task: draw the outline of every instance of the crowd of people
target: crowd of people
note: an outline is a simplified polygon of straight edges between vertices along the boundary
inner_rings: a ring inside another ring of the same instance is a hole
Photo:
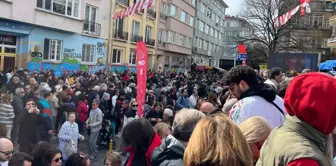
[[[334,94],[336,90],[336,79],[327,74],[311,72],[307,69],[299,73],[292,71],[286,74],[278,68],[261,72],[246,66],[237,66],[226,72],[210,71],[202,72],[160,73],[148,70],[148,75],[144,110],[143,115],[138,112],[139,103],[135,99],[137,95],[137,75],[128,72],[116,73],[100,71],[94,74],[78,71],[66,72],[60,77],[55,75],[53,71],[48,69],[43,72],[23,70],[10,70],[5,73],[0,73],[0,166],[90,166],[100,149],[110,147],[101,165],[112,166],[226,166],[276,165],[281,166],[331,166],[336,153],[333,140],[336,133],[336,106]],[[78,144],[85,141],[89,144],[87,152],[78,152]],[[57,148],[51,145],[57,141]]]

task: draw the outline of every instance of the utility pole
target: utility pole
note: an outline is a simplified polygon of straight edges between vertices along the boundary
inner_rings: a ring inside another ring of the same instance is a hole
[[[115,12],[116,8],[116,1],[118,0],[110,0],[113,2],[111,2],[109,18],[107,19],[109,19],[108,42],[107,47],[106,64],[106,72],[105,70],[106,74],[110,69],[109,65],[110,63],[110,57],[112,50],[113,46],[113,42],[114,38],[113,36],[114,20],[112,18]]]

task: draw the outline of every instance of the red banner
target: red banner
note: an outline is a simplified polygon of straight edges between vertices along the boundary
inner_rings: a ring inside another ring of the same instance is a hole
[[[148,54],[146,46],[147,45],[143,42],[137,42],[136,47],[136,54],[137,74],[137,95],[138,111],[137,113],[139,117],[143,117],[144,116],[145,98],[146,94],[147,74],[148,58]]]
[[[113,17],[111,18],[113,19],[117,19],[124,18],[130,15],[134,15],[135,13],[139,13],[140,11],[144,9],[148,9],[155,5],[155,0],[138,0],[137,2],[130,6],[122,10],[115,12]]]

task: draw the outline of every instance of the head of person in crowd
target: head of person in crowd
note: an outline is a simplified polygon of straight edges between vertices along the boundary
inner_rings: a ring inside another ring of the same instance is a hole
[[[236,98],[231,98],[227,100],[223,106],[222,111],[223,111],[225,115],[229,115],[230,113],[230,111],[234,105],[238,102],[238,99]]]
[[[114,152],[107,152],[105,156],[104,165],[105,166],[121,166],[122,164],[121,158],[119,154]]]
[[[10,159],[11,161],[12,155],[13,157],[14,147],[12,141],[6,138],[0,138],[0,164],[2,164],[7,163]]]
[[[155,103],[153,107],[153,110],[157,112],[163,112],[163,107],[161,103]]]
[[[21,81],[19,77],[17,76],[13,76],[12,78],[13,84],[20,84]]]
[[[102,92],[106,92],[108,88],[106,83],[102,83],[100,86],[100,91]]]
[[[295,70],[291,70],[288,75],[288,77],[294,77],[298,76],[298,72]],[[279,81],[279,83],[280,83],[280,82]]]
[[[207,101],[211,103],[215,106],[218,105],[217,102],[217,94],[212,92],[209,92],[207,100],[209,100]]]
[[[33,158],[33,157],[28,154],[27,154],[23,152],[18,152],[16,153],[15,153],[11,159],[8,164],[8,166],[32,166]]]
[[[200,109],[201,105],[207,101],[203,98],[201,97],[197,99],[196,109]]]
[[[61,151],[57,149],[50,149],[46,151],[43,158],[43,162],[44,162],[46,166],[61,166],[62,164],[62,160],[63,160]]]
[[[75,154],[71,154],[68,158],[65,164],[65,166],[90,166],[91,164],[91,162],[87,156],[83,154],[79,153],[73,153]]]
[[[182,96],[187,97],[188,97],[188,90],[184,88],[183,90],[182,88]]]
[[[291,80],[287,79],[289,80],[284,80],[281,82],[280,82],[279,86],[278,95],[282,98],[284,98],[286,93],[287,88]]]
[[[265,70],[264,72],[263,70],[263,75],[262,75],[264,80],[268,80],[270,78],[270,74],[269,70]]]
[[[29,85],[35,87],[35,86],[37,83],[37,82],[34,77],[31,77],[29,80]]]
[[[126,125],[123,130],[121,135],[126,148],[124,149],[131,154],[128,160],[126,165],[132,165],[132,163],[137,163],[137,165],[149,165],[147,164],[150,160],[151,156],[153,150],[161,144],[161,140],[159,136],[155,133],[151,123],[146,119],[142,118],[141,119],[137,119],[133,120],[127,124]],[[144,160],[139,160],[138,161],[139,157],[143,159],[146,159]]]
[[[267,141],[263,145],[258,163],[260,165],[286,165],[290,164],[299,165],[333,165],[332,157],[331,140],[329,135],[335,130],[336,124],[336,103],[333,96],[336,92],[336,81],[333,77],[323,73],[307,73],[295,77],[289,84],[284,98],[286,110],[288,114],[283,125],[273,130]]]
[[[252,158],[250,153],[249,148],[244,136],[238,127],[233,123],[229,117],[222,115],[218,114],[216,115],[212,115],[202,118],[200,122],[196,126],[191,136],[187,147],[184,154],[184,166],[200,166],[204,165],[211,166],[253,166]]]
[[[154,127],[154,130],[160,137],[162,139],[166,138],[168,135],[172,133],[172,129],[170,125],[166,123],[162,122],[159,122],[161,123],[157,123]]]
[[[71,124],[75,122],[76,118],[76,113],[74,112],[70,112],[68,116],[68,120],[67,118],[68,122],[70,122]]]
[[[263,117],[259,117],[257,116],[248,119],[240,124],[239,127],[245,137],[250,149],[253,160],[255,162],[259,159],[260,151],[261,148],[263,144],[268,137],[272,129],[271,127]]]
[[[34,159],[34,163],[37,162],[41,162],[43,160],[44,154],[45,154],[47,150],[51,149],[51,144],[47,143],[49,142],[43,141],[41,141],[37,143],[34,148],[31,154]]]
[[[32,89],[31,90],[31,86],[30,85],[26,85],[25,88],[25,90],[26,94],[30,94]]]
[[[0,137],[6,137],[7,135],[7,131],[8,131],[7,127],[4,123],[0,123]]]
[[[311,69],[303,69],[302,74],[304,74],[312,72]]]
[[[253,70],[253,69],[247,66],[236,66],[236,67],[231,69],[227,74],[226,79],[226,85],[230,86],[229,87],[230,93],[237,97],[239,99],[244,92],[248,90],[251,86],[254,86],[258,84],[259,82],[256,74]]]
[[[15,95],[20,97],[21,98],[25,96],[25,92],[23,88],[19,87],[21,88],[16,88],[15,91]]]
[[[193,131],[196,125],[205,115],[205,114],[197,110],[193,109],[183,109],[176,113],[174,121],[172,127],[172,131],[173,129],[172,135],[178,140],[186,146]]]
[[[122,101],[122,105],[121,106],[123,110],[128,110],[130,105],[130,104],[129,100],[126,99]]]
[[[204,113],[204,114],[208,114],[212,112],[214,108],[214,105],[213,104],[209,102],[207,102],[203,103],[200,107],[200,111]]]
[[[35,99],[39,100],[40,99],[42,98],[42,93],[39,91],[35,91],[34,94]]]
[[[64,92],[68,92],[69,91],[69,87],[65,85],[62,86],[62,91]]]
[[[171,109],[167,108],[165,108],[163,112],[163,117],[162,121],[170,125],[172,125],[174,118],[174,113]]]
[[[99,108],[99,101],[96,99],[95,98],[92,102],[92,109],[94,110],[98,108]]]
[[[103,100],[107,101],[111,100],[109,99],[111,98],[109,93],[104,92],[103,94],[103,98],[102,96]]]
[[[279,84],[282,80],[282,73],[280,68],[273,68],[271,72],[271,74],[270,78],[277,81]]]
[[[77,89],[80,89],[81,87],[81,83],[77,82],[75,85],[76,90]]]
[[[153,90],[149,90],[148,92],[149,96],[154,96],[154,94],[155,94]]]
[[[5,104],[9,104],[10,105],[12,101],[12,95],[7,93],[3,93],[2,95],[1,93],[0,102],[0,103]]]
[[[28,110],[33,107],[36,107],[36,104],[34,99],[29,99],[26,101],[25,108],[27,110]]]

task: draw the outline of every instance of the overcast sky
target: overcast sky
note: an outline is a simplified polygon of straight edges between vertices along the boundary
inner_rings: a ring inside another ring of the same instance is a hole
[[[244,1],[245,0],[224,0],[224,1],[229,7],[226,13],[226,15],[235,15],[239,14],[241,8],[240,7]]]

